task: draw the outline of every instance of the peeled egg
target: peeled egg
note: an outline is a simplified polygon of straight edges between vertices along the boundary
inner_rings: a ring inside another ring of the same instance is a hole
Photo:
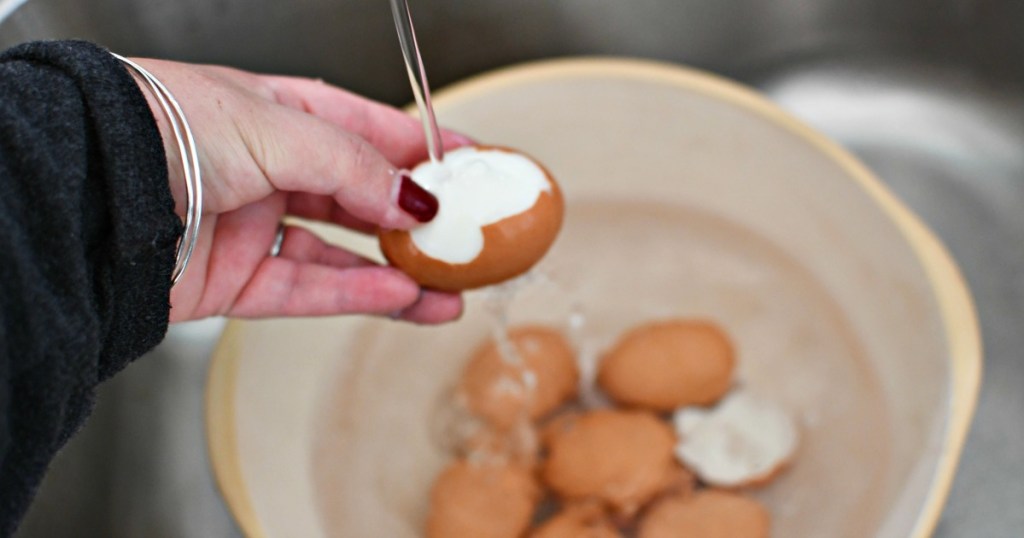
[[[657,502],[646,512],[639,526],[638,538],[674,538],[691,536],[705,538],[768,538],[770,529],[770,515],[765,507],[753,499],[733,493],[707,489],[688,496],[678,496],[668,497]]]
[[[729,390],[736,361],[733,347],[727,335],[715,324],[699,320],[667,320],[641,325],[627,332],[603,358],[599,366],[598,383],[603,390],[619,404],[658,411],[671,411],[681,406],[714,404]]]
[[[541,491],[529,469],[513,465],[476,464],[463,460],[458,460],[442,472],[435,482],[431,494],[431,504],[426,526],[426,538],[521,538],[529,528],[535,507],[541,496]]]
[[[460,291],[499,283],[524,273],[540,260],[552,245],[562,224],[564,202],[559,187],[549,172],[532,158],[510,149],[490,146],[467,146],[448,152],[441,163],[429,161],[420,164],[411,171],[414,181],[439,199],[439,211],[433,220],[412,230],[384,230],[379,235],[382,252],[388,261],[425,287],[445,291]]]
[[[569,501],[595,498],[603,501],[619,515],[630,517],[665,487],[670,468],[674,465],[672,451],[676,438],[670,427],[654,414],[636,411],[596,410],[581,415],[574,420],[560,425],[559,431],[552,432],[542,473],[544,482],[561,497]]]

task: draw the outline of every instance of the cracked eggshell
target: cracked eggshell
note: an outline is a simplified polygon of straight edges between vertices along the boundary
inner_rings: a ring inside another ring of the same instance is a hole
[[[537,161],[515,150],[493,146],[472,146],[481,151],[491,150],[519,155],[527,158],[542,171],[550,189],[540,191],[534,204],[526,210],[481,227],[484,243],[478,255],[470,261],[462,263],[452,263],[427,255],[417,245],[409,230],[383,230],[379,235],[381,251],[389,263],[400,269],[426,288],[452,292],[478,288],[502,282],[525,273],[542,258],[552,245],[562,225],[564,209],[564,201],[558,185],[549,171]],[[443,203],[441,211],[446,210]]]
[[[734,489],[759,487],[767,484],[785,470],[795,457],[799,441],[798,429],[792,417],[777,404],[754,396],[738,389],[712,409],[693,407],[680,409],[675,412],[673,422],[679,438],[675,451],[678,459],[697,474],[703,482],[716,487]]]

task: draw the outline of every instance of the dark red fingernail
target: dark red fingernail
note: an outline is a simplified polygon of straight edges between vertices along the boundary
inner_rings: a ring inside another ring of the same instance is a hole
[[[398,199],[398,205],[407,213],[418,221],[423,223],[431,221],[437,214],[439,206],[437,198],[429,192],[420,186],[406,173],[401,173],[401,184]]]

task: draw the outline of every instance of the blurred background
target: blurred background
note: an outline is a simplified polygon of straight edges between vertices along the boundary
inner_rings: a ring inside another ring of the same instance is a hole
[[[939,233],[963,268],[977,301],[986,347],[984,382],[978,412],[937,537],[1019,537],[1024,519],[1024,211],[1024,1],[1008,0],[434,0],[411,4],[431,83],[437,87],[485,70],[526,60],[571,55],[608,55],[652,58],[696,66],[745,82],[856,153]],[[216,491],[206,459],[202,414],[207,356],[224,322],[211,320],[175,327],[163,345],[103,387],[94,417],[58,458],[19,537],[227,537],[240,535]],[[0,0],[0,49],[32,39],[73,37],[93,40],[123,54],[225,64],[253,70],[318,77],[377,99],[400,105],[411,99],[386,0]]]

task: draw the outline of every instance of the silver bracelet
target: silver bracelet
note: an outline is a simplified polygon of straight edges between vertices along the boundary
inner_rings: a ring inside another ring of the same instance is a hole
[[[178,244],[175,265],[172,275],[172,285],[177,283],[184,272],[191,258],[198,238],[203,202],[201,176],[197,149],[190,127],[180,106],[168,89],[152,74],[136,63],[113,52],[112,55],[142,77],[157,99],[172,128],[178,147],[186,183],[187,205],[185,220],[185,231]]]

